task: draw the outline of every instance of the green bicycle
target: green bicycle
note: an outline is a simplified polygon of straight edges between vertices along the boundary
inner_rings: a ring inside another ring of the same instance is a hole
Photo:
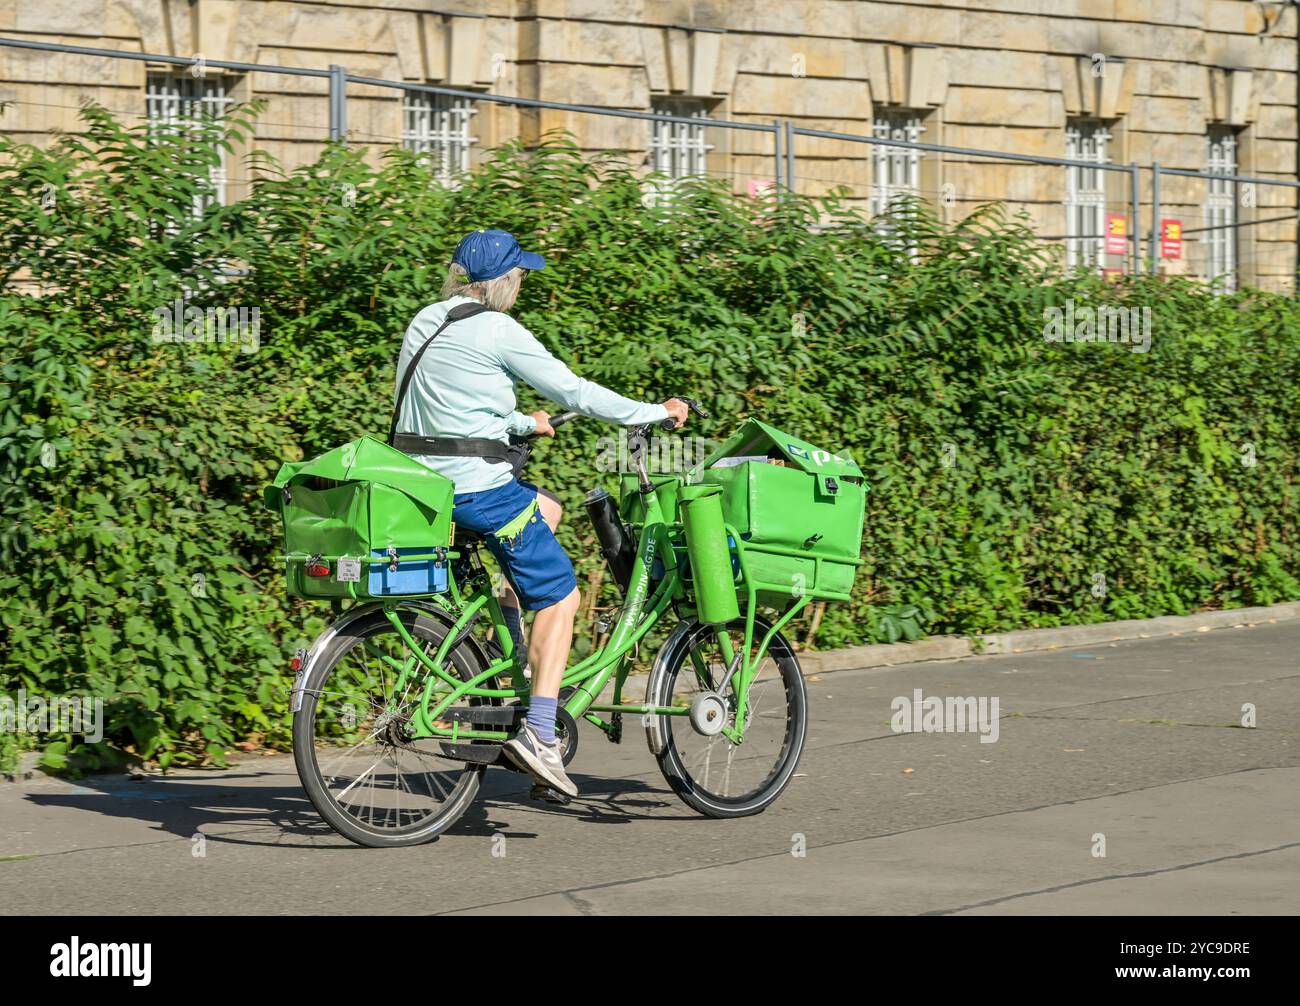
[[[591,722],[613,743],[622,742],[625,714],[636,716],[667,783],[688,806],[711,818],[732,818],[760,813],[779,797],[795,773],[806,739],[807,695],[798,657],[781,630],[816,596],[847,599],[857,555],[833,556],[768,543],[754,514],[747,529],[726,522],[721,581],[730,589],[730,607],[706,604],[702,553],[692,547],[687,480],[681,475],[650,475],[645,461],[651,426],[632,430],[627,441],[635,475],[625,476],[621,507],[603,490],[592,491],[587,502],[605,555],[624,593],[618,616],[598,623],[603,645],[565,671],[556,724],[567,765],[577,750],[579,721]],[[345,579],[342,555],[284,555],[299,584],[335,564],[354,606],[333,598],[340,615],[295,662],[298,672],[291,695],[294,753],[299,777],[312,804],[334,831],[365,847],[403,847],[428,842],[452,826],[473,801],[489,765],[515,770],[501,748],[528,710],[529,687],[480,552],[482,538],[459,530],[447,549],[381,550],[358,562],[380,571],[423,562],[446,578],[423,593],[374,599]],[[624,693],[640,642],[669,616],[677,620],[654,658],[643,701],[628,702]],[[784,551],[786,564],[806,562],[805,572],[779,579],[761,565],[779,563]],[[756,613],[760,603],[781,608],[771,620]],[[534,787],[534,795],[564,802],[559,794]],[[860,538],[862,508],[859,490],[856,521]],[[708,486],[715,507],[723,490]],[[848,567],[847,585],[832,573]],[[551,420],[557,428],[574,413]],[[601,700],[612,679],[612,697]]]

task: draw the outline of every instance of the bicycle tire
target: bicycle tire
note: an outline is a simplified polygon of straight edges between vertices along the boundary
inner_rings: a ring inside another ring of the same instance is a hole
[[[807,724],[807,693],[803,675],[797,656],[783,635],[776,633],[766,654],[776,663],[784,689],[786,701],[786,727],[782,748],[771,772],[754,791],[733,797],[715,793],[699,782],[679,750],[675,730],[693,730],[684,716],[646,716],[646,730],[648,743],[668,784],[682,801],[702,815],[720,819],[744,817],[760,813],[772,804],[786,788],[796,769],[805,743]],[[714,626],[690,620],[683,622],[675,629],[659,652],[647,686],[647,703],[656,706],[670,706],[677,677],[696,645],[713,638]],[[755,618],[755,637],[761,638],[771,626],[765,619]],[[730,622],[728,628],[743,631],[744,619]]]
[[[294,715],[293,727],[294,755],[300,782],[313,806],[332,829],[355,844],[371,848],[402,848],[428,843],[447,830],[461,817],[476,797],[486,764],[446,762],[448,766],[461,765],[460,774],[443,810],[407,828],[377,829],[366,825],[340,807],[323,778],[316,746],[315,722],[319,695],[332,673],[358,644],[385,632],[397,634],[381,609],[377,609],[352,621],[329,640],[302,683],[302,705]],[[403,624],[412,637],[436,649],[450,629],[450,622],[430,609],[407,606],[399,609]],[[447,656],[450,668],[466,681],[488,667],[478,646],[462,643]],[[471,703],[500,704],[498,699],[478,699]]]

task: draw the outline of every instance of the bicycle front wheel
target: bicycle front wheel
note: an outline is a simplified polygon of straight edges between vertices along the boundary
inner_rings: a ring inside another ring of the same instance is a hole
[[[709,733],[709,723],[716,714],[726,727],[735,727],[736,697],[733,684],[718,692],[727,669],[714,626],[691,621],[680,624],[660,651],[647,688],[647,703],[662,708],[702,709],[698,719],[705,729],[698,729],[689,715],[646,716],[647,738],[668,784],[687,805],[710,818],[735,818],[759,813],[772,804],[787,786],[797,766],[805,742],[807,698],[802,671],[792,648],[782,635],[776,633],[749,687],[743,745],[734,745],[724,732]],[[740,618],[726,627],[737,650],[743,638],[744,621]],[[762,639],[771,623],[755,618],[755,636]]]
[[[421,669],[408,676],[408,682],[400,691],[395,685],[401,668],[416,659],[382,610],[376,609],[347,622],[328,640],[302,684],[302,703],[294,718],[294,754],[300,780],[314,807],[335,831],[359,845],[378,848],[404,847],[428,842],[450,827],[473,802],[486,765],[447,759],[436,739],[411,740],[407,727],[428,675]],[[450,625],[432,612],[405,606],[398,610],[405,629],[431,658],[445,638]],[[486,669],[485,659],[468,639],[447,655],[448,670],[466,681]],[[496,703],[500,700],[464,699],[461,704]],[[446,693],[451,687],[440,682],[434,694]]]

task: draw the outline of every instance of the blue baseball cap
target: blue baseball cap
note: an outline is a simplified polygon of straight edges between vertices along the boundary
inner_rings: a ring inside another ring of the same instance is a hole
[[[523,251],[515,237],[508,232],[496,229],[474,231],[462,239],[454,252],[453,261],[464,268],[471,282],[482,282],[502,276],[517,266],[530,270],[542,270],[546,262],[540,254]]]

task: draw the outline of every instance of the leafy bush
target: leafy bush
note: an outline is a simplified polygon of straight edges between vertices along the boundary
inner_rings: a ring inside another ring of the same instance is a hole
[[[1064,276],[1024,224],[990,207],[947,229],[915,206],[901,208],[884,233],[836,198],[759,203],[701,179],[658,201],[617,161],[585,158],[562,136],[528,152],[510,145],[453,191],[438,187],[411,156],[396,150],[376,166],[355,150],[329,148],[315,164],[287,175],[260,154],[246,168],[261,178],[248,200],[194,214],[220,147],[245,133],[251,109],[187,135],[149,138],[88,107],[86,135],[40,150],[0,140],[1,336],[6,397],[0,412],[0,550],[7,643],[0,664],[2,690],[103,696],[112,746],[51,739],[47,763],[105,764],[119,753],[160,762],[216,760],[238,740],[286,743],[286,657],[324,626],[321,609],[288,603],[271,563],[279,532],[258,494],[280,464],[386,428],[396,355],[409,318],[438,297],[444,266],[459,236],[478,225],[509,228],[548,256],[548,268],[526,280],[516,316],[580,373],[638,399],[693,392],[713,414],[688,432],[720,440],[749,414],[859,458],[871,484],[857,601],[806,612],[794,630],[817,647],[1181,612],[1297,598],[1297,303],[1252,291],[1216,297],[1190,281]],[[585,583],[613,602],[578,503],[591,484],[608,484],[609,427],[579,422],[537,453],[531,475],[570,503],[562,535]],[[1044,341],[1044,310],[1067,303],[1150,308],[1152,348]],[[183,298],[205,307],[259,309],[259,346],[154,339],[155,311]],[[521,388],[522,410],[545,404]]]

